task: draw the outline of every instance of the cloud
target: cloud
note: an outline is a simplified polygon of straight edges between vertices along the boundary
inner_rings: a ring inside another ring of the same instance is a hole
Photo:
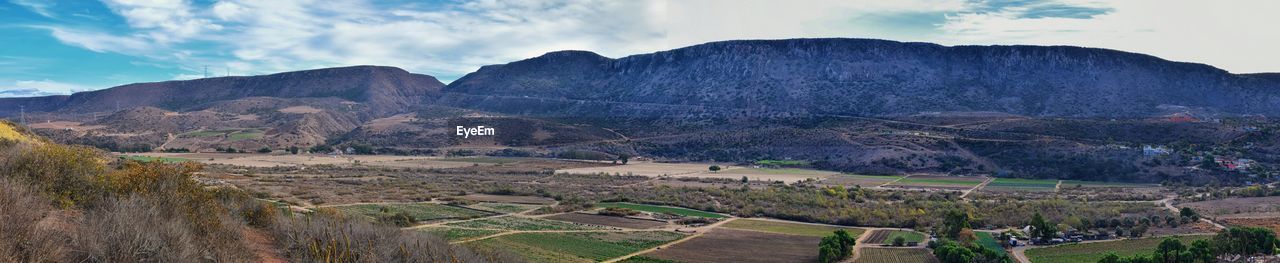
[[[10,0],[9,2],[16,5],[22,6],[27,8],[33,12],[42,16],[50,18],[56,18],[57,16],[50,10],[55,3],[56,2],[50,1],[24,0]]]
[[[96,90],[97,88],[48,80],[23,80],[15,81],[6,86],[0,86],[0,97],[24,97],[37,96],[60,95],[66,95],[82,91]]]
[[[146,30],[145,36],[154,42],[165,43],[181,41],[195,36],[209,30],[220,30],[221,26],[213,23],[208,19],[200,17],[193,13],[191,3],[185,0],[105,0],[104,2],[111,10],[124,18],[132,28]]]
[[[81,47],[96,52],[109,52],[133,55],[143,55],[156,50],[153,43],[133,37],[123,36],[117,36],[94,31],[85,31],[65,28],[53,27],[46,27],[51,33],[54,38],[61,42],[69,45]]]

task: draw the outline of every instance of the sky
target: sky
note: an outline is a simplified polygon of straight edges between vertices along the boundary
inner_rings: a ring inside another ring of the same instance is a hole
[[[386,65],[435,76],[447,83],[488,64],[501,64],[560,50],[587,50],[614,58],[724,40],[835,37],[884,39],[958,45],[1068,45],[1105,48],[1149,54],[1171,60],[1209,64],[1235,73],[1280,72],[1280,1],[1264,0],[1216,1],[1155,0],[1115,1],[1054,0],[895,0],[891,1],[743,0],[510,0],[378,1],[356,0],[88,0],[72,1],[0,0],[0,71],[0,97],[23,97],[67,94],[133,83],[201,78],[207,75],[259,75],[279,72],[350,65]]]

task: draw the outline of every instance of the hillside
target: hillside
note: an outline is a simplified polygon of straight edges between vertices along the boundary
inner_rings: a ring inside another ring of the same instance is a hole
[[[469,105],[502,112],[553,115],[574,115],[597,112],[614,114],[650,114],[655,106],[675,106],[675,113],[690,107],[735,112],[747,110],[779,111],[806,114],[828,114],[870,116],[901,115],[940,111],[991,111],[1031,116],[1104,117],[1139,117],[1165,114],[1168,106],[1182,106],[1190,109],[1239,114],[1280,114],[1280,85],[1265,78],[1235,75],[1207,65],[1167,61],[1153,56],[1102,49],[1061,46],[954,46],[861,39],[795,39],[787,40],[749,40],[716,42],[659,52],[614,59],[583,51],[561,51],[507,64],[487,66],[446,86],[442,104]]]
[[[369,105],[372,112],[378,114],[395,111],[404,107],[416,104],[440,89],[444,84],[430,76],[410,73],[399,68],[374,66],[356,66],[289,72],[260,76],[207,78],[193,80],[130,84],[96,91],[81,92],[66,96],[54,96],[30,98],[0,98],[0,115],[13,115],[19,111],[19,106],[26,106],[29,112],[108,112],[120,109],[144,106],[156,107],[173,111],[182,111],[210,103],[252,97],[295,98],[322,98],[331,97]]]

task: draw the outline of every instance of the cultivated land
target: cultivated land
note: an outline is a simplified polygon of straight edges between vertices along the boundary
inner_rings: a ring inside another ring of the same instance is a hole
[[[1001,241],[996,240],[992,233],[988,232],[977,232],[975,233],[978,238],[977,243],[982,246],[997,252],[1003,255],[1007,253],[1001,244]]]
[[[873,230],[869,235],[867,239],[863,240],[868,244],[874,244],[891,245],[897,237],[902,237],[905,242],[922,242],[924,238],[923,234],[917,232],[901,230]]]
[[[466,206],[473,209],[488,211],[498,213],[516,213],[536,209],[544,206],[540,205],[525,204],[511,203],[503,203],[484,202]]]
[[[817,260],[816,248],[821,238],[809,236],[782,234],[723,228],[717,228],[695,238],[648,253],[643,255],[650,257],[690,263],[711,262],[813,262]],[[760,242],[765,240],[769,242]]]
[[[559,221],[523,217],[513,216],[502,216],[468,221],[449,223],[444,225],[451,227],[478,229],[513,230],[530,231],[546,231],[550,230],[554,231],[569,230],[600,230],[609,228],[603,226]]]
[[[845,227],[840,227],[824,225],[808,224],[767,220],[745,219],[739,219],[726,223],[720,227],[744,230],[749,230],[785,234],[821,237],[832,235],[833,232],[839,229],[844,229],[856,238],[864,232],[864,229]]]
[[[546,217],[544,218],[555,220],[585,224],[607,226],[623,228],[640,229],[647,229],[663,227],[669,225],[664,221],[640,219],[592,214],[580,213],[564,213]]]
[[[702,211],[684,208],[664,206],[627,203],[600,203],[595,206],[603,208],[615,207],[655,213],[662,213],[679,215],[684,216],[690,216],[710,218],[724,218],[724,215]]]
[[[1229,198],[1215,200],[1178,204],[1177,207],[1189,207],[1202,214],[1215,217],[1230,218],[1248,218],[1271,217],[1280,217],[1280,196],[1265,197]]]
[[[392,215],[402,212],[406,213],[411,216],[417,221],[427,221],[443,219],[465,219],[493,215],[493,213],[471,209],[445,205],[428,203],[409,203],[405,204],[364,204],[332,206],[342,212],[350,215],[363,216],[376,219],[381,216]]]
[[[703,163],[669,163],[647,162],[633,162],[625,165],[615,165],[559,170],[555,172],[560,173],[583,174],[595,174],[599,173],[628,175],[628,174],[652,177],[664,175],[671,176],[679,176],[707,172],[710,165],[718,165],[726,170],[737,167],[725,164]]]
[[[1091,181],[1069,180],[1062,180],[1062,187],[1073,187],[1078,185],[1082,187],[1107,188],[1148,188],[1161,187],[1157,184],[1145,184],[1129,183],[1109,182]]]
[[[983,188],[983,190],[1000,191],[1055,191],[1058,184],[1058,180],[1029,179],[1009,178],[995,178]]]
[[[508,203],[523,204],[528,204],[545,205],[554,203],[555,200],[548,198],[529,196],[496,195],[482,194],[471,194],[459,197],[461,199],[484,202]]]
[[[753,168],[713,163],[668,163],[646,162],[637,162],[624,165],[616,165],[570,169],[555,171],[559,173],[586,174],[606,173],[604,174],[635,175],[651,177],[666,176],[677,178],[700,178],[740,180],[744,176],[750,180],[761,181],[778,181],[792,183],[809,179],[823,179],[839,174],[839,172],[793,168]],[[709,171],[709,167],[713,165],[721,166],[722,170],[715,172]]]
[[[474,229],[470,229],[446,227],[429,227],[427,228],[421,228],[418,230],[428,232],[452,242],[471,239],[507,232],[502,230]]]
[[[174,158],[181,158],[204,163],[254,167],[298,166],[313,165],[338,165],[343,166],[362,165],[379,167],[428,169],[433,168],[453,168],[470,166],[478,164],[490,165],[492,163],[482,162],[469,162],[468,159],[454,158],[448,159],[437,157],[411,156],[363,155],[348,155],[302,154],[297,155],[287,154],[239,154],[217,153],[148,153],[143,156]]]
[[[467,246],[508,250],[519,254],[534,262],[585,262],[602,261],[620,257],[669,242],[686,236],[680,233],[660,231],[646,231],[644,232],[588,232],[566,233],[521,233],[506,235],[479,241],[465,243]]]
[[[862,263],[930,263],[939,262],[928,249],[901,248],[862,248],[859,252],[859,258],[853,262]]]
[[[1114,253],[1122,257],[1126,257],[1141,254],[1148,254],[1153,252],[1164,237],[1133,239],[1061,245],[1051,247],[1027,249],[1026,256],[1034,263],[1061,263],[1084,262],[1096,262],[1109,253]],[[1209,235],[1176,236],[1184,244],[1189,244],[1194,240],[1211,238]]]
[[[977,186],[984,181],[987,177],[970,177],[948,176],[924,175],[912,175],[884,186],[888,187],[905,188],[926,188],[937,189],[960,190],[966,190]]]
[[[832,176],[826,178],[820,183],[834,185],[853,186],[855,185],[863,187],[876,187],[902,178],[905,176],[877,175],[862,175],[841,174]]]

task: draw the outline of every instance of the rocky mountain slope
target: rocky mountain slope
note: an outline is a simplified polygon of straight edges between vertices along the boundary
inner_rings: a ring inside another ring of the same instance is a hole
[[[1207,65],[1167,61],[1153,56],[1102,49],[1061,46],[954,46],[861,39],[731,40],[614,59],[583,51],[563,51],[502,65],[487,66],[446,86],[442,104],[470,105],[514,113],[577,115],[601,111],[613,114],[647,113],[656,105],[710,109],[782,111],[795,113],[876,116],[942,111],[990,111],[1032,116],[1105,117],[1130,117],[1159,115],[1169,106],[1239,114],[1280,114],[1280,83],[1270,81],[1270,75],[1235,75]]]

